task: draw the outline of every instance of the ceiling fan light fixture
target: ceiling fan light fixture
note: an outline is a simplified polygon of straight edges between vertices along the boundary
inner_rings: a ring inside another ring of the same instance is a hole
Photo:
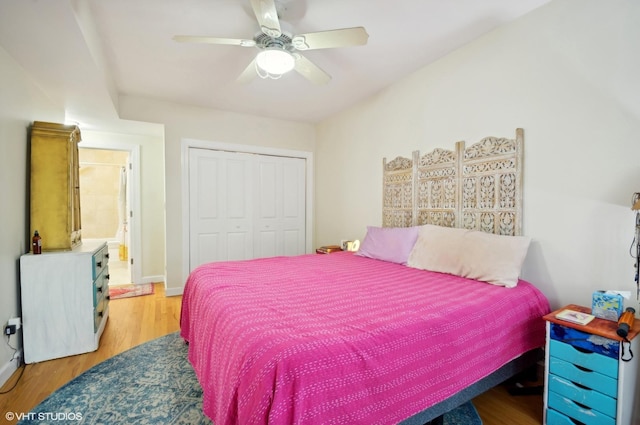
[[[278,76],[286,73],[292,70],[295,66],[295,57],[288,51],[281,48],[267,48],[258,53],[256,57],[256,63],[259,68],[270,75],[276,75]]]

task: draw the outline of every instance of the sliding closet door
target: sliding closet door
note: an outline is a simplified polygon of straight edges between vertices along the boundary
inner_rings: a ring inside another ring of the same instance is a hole
[[[253,163],[251,155],[192,148],[189,155],[190,227],[190,270],[201,264],[213,261],[238,260],[249,259],[253,257],[252,223],[253,219],[252,206],[252,171]]]
[[[279,255],[296,255],[305,253],[306,238],[305,159],[229,152],[195,148],[189,148],[189,207],[190,271],[202,263],[215,261],[238,260]]]
[[[255,206],[254,257],[266,257],[284,255],[297,255],[305,253],[305,171],[305,159],[258,155],[256,159],[254,188],[257,192],[254,198]]]

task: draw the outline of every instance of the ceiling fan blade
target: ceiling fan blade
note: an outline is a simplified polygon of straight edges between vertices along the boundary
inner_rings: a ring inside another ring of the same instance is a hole
[[[214,37],[190,36],[184,36],[178,35],[173,37],[174,40],[178,42],[201,43],[211,44],[232,45],[236,45],[244,47],[252,47],[256,45],[255,40],[243,39],[222,38]]]
[[[251,0],[251,4],[259,24],[263,33],[275,38],[279,37],[282,33],[274,0]]]
[[[296,71],[316,85],[320,85],[328,83],[331,79],[331,76],[321,69],[307,58],[299,54],[295,54],[296,57],[295,68]]]
[[[256,63],[255,58],[245,69],[240,75],[237,79],[236,81],[240,83],[248,83],[253,80],[256,76],[257,74],[256,67]]]
[[[292,38],[292,45],[298,50],[305,50],[320,49],[362,45],[366,45],[369,36],[364,27],[347,28],[296,35]]]

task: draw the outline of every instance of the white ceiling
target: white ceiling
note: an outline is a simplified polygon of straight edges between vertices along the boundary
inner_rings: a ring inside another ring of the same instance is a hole
[[[257,54],[256,48],[220,45],[178,43],[172,40],[173,35],[195,35],[251,39],[260,30],[248,0],[0,0],[0,44],[54,101],[64,104],[68,115],[81,121],[98,123],[117,120],[118,96],[128,95],[303,122],[317,122],[374,94],[396,81],[484,34],[550,1],[544,0],[276,0],[283,26],[295,34],[359,26],[365,27],[370,39],[365,46],[307,51],[304,55],[333,77],[327,85],[315,86],[294,71],[277,80],[255,79],[247,85],[234,81]]]

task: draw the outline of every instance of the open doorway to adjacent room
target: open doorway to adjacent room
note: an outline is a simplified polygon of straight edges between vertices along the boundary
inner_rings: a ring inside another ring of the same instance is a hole
[[[131,244],[130,223],[131,200],[130,181],[130,152],[126,150],[117,150],[79,147],[79,168],[82,240],[106,240],[109,248],[109,285],[121,285],[134,283],[131,263],[130,248]]]

